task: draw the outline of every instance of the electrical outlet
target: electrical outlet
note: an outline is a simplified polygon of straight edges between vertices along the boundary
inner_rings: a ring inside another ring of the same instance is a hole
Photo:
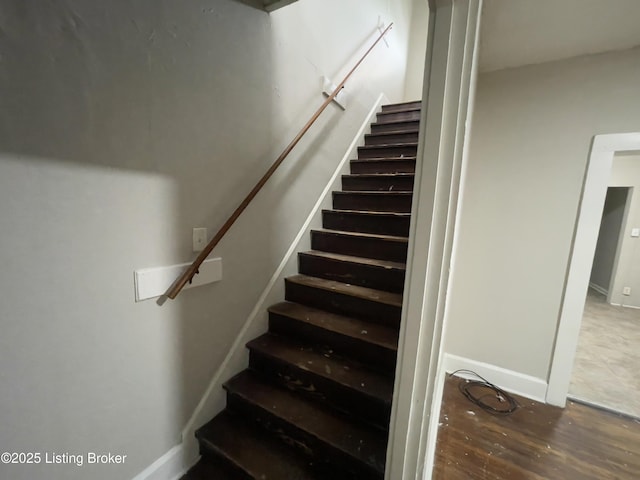
[[[192,235],[193,251],[198,252],[202,251],[205,247],[207,243],[207,228],[193,228],[193,237]]]
[[[623,287],[623,295],[627,295],[627,296],[631,295],[631,287]]]

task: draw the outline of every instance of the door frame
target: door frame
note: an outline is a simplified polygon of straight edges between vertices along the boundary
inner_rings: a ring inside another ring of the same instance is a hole
[[[482,0],[429,0],[429,28],[422,101],[423,105],[420,128],[404,295],[385,476],[386,480],[431,479],[431,460],[433,456],[441,395],[436,386],[436,376],[439,369],[444,318],[460,191],[461,177],[468,147],[476,72],[478,36]]]
[[[614,154],[640,150],[640,132],[629,133],[598,135],[593,138],[579,209],[563,296],[547,388],[546,402],[552,405],[564,407],[567,400],[589,280],[606,194],[611,173]]]

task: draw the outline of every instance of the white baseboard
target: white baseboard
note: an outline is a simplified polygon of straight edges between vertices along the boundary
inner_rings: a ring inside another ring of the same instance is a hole
[[[444,363],[443,370],[450,374],[457,370],[462,369],[470,370],[476,372],[490,382],[507,391],[540,402],[545,403],[548,384],[545,380],[493,365],[450,354],[445,354],[443,362]],[[461,373],[460,376],[464,378],[475,378],[472,376],[467,376]]]
[[[178,480],[186,473],[193,463],[186,458],[183,443],[174,447],[153,463],[143,471],[134,477],[133,480]]]
[[[297,273],[297,259],[296,252],[310,249],[309,232],[311,228],[321,225],[321,209],[331,207],[331,192],[340,188],[341,176],[348,167],[348,161],[357,155],[357,148],[364,143],[364,136],[382,104],[388,101],[384,94],[380,94],[361,125],[352,142],[307,218],[262,293],[221,365],[215,373],[190,419],[182,432],[182,443],[173,448],[132,480],[177,480],[199,460],[198,444],[195,438],[195,430],[223,410],[226,404],[225,392],[222,387],[223,382],[248,367],[248,353],[245,347],[247,342],[267,331],[267,307],[284,299],[284,278]]]
[[[623,304],[612,303],[609,305],[616,306],[626,308],[636,309],[640,309],[640,307],[638,306]]]
[[[606,296],[608,295],[608,290],[594,283],[590,282],[589,285],[589,287],[598,292]]]

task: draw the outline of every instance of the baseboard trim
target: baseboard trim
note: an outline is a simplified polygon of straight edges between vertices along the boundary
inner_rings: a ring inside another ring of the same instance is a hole
[[[350,159],[357,155],[357,147],[364,143],[364,136],[373,121],[382,104],[388,101],[384,94],[380,94],[366,116],[362,124],[308,216],[263,291],[222,363],[213,376],[204,394],[182,432],[182,443],[174,447],[139,474],[132,480],[178,480],[199,460],[199,450],[194,431],[218,413],[224,408],[224,392],[221,384],[233,375],[239,372],[248,365],[248,356],[244,344],[267,329],[257,332],[260,320],[266,317],[266,310],[269,305],[282,300],[281,292],[284,287],[284,277],[297,273],[296,253],[304,249],[305,242],[309,241],[309,232],[312,225],[321,223],[321,209],[331,205],[331,191],[338,188],[341,177]],[[278,299],[274,299],[275,294],[280,294]],[[306,249],[310,248],[307,243]]]
[[[608,295],[608,290],[594,283],[590,282],[589,285],[589,287],[598,292],[606,296]]]
[[[444,371],[450,374],[459,369],[465,369],[473,371],[484,377],[485,379],[507,391],[539,402],[546,403],[545,399],[547,391],[548,385],[546,381],[542,379],[493,365],[450,354],[444,354]],[[473,378],[475,377],[462,374],[458,374],[463,378]]]
[[[183,444],[179,444],[170,450],[133,478],[133,480],[179,480],[189,469],[193,465],[186,459]]]

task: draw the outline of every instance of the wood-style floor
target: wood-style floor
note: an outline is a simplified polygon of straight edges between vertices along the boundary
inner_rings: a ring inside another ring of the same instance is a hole
[[[454,377],[447,379],[444,391],[433,479],[438,480],[517,480],[521,479],[584,480],[640,480],[640,421],[569,401],[566,409],[560,409],[515,396],[521,407],[510,416],[494,416],[474,405],[459,392],[458,383],[463,380]]]
[[[569,391],[571,397],[636,417],[640,418],[640,375],[637,371],[640,367],[640,309],[628,308],[607,304],[605,296],[589,288],[586,301]]]

